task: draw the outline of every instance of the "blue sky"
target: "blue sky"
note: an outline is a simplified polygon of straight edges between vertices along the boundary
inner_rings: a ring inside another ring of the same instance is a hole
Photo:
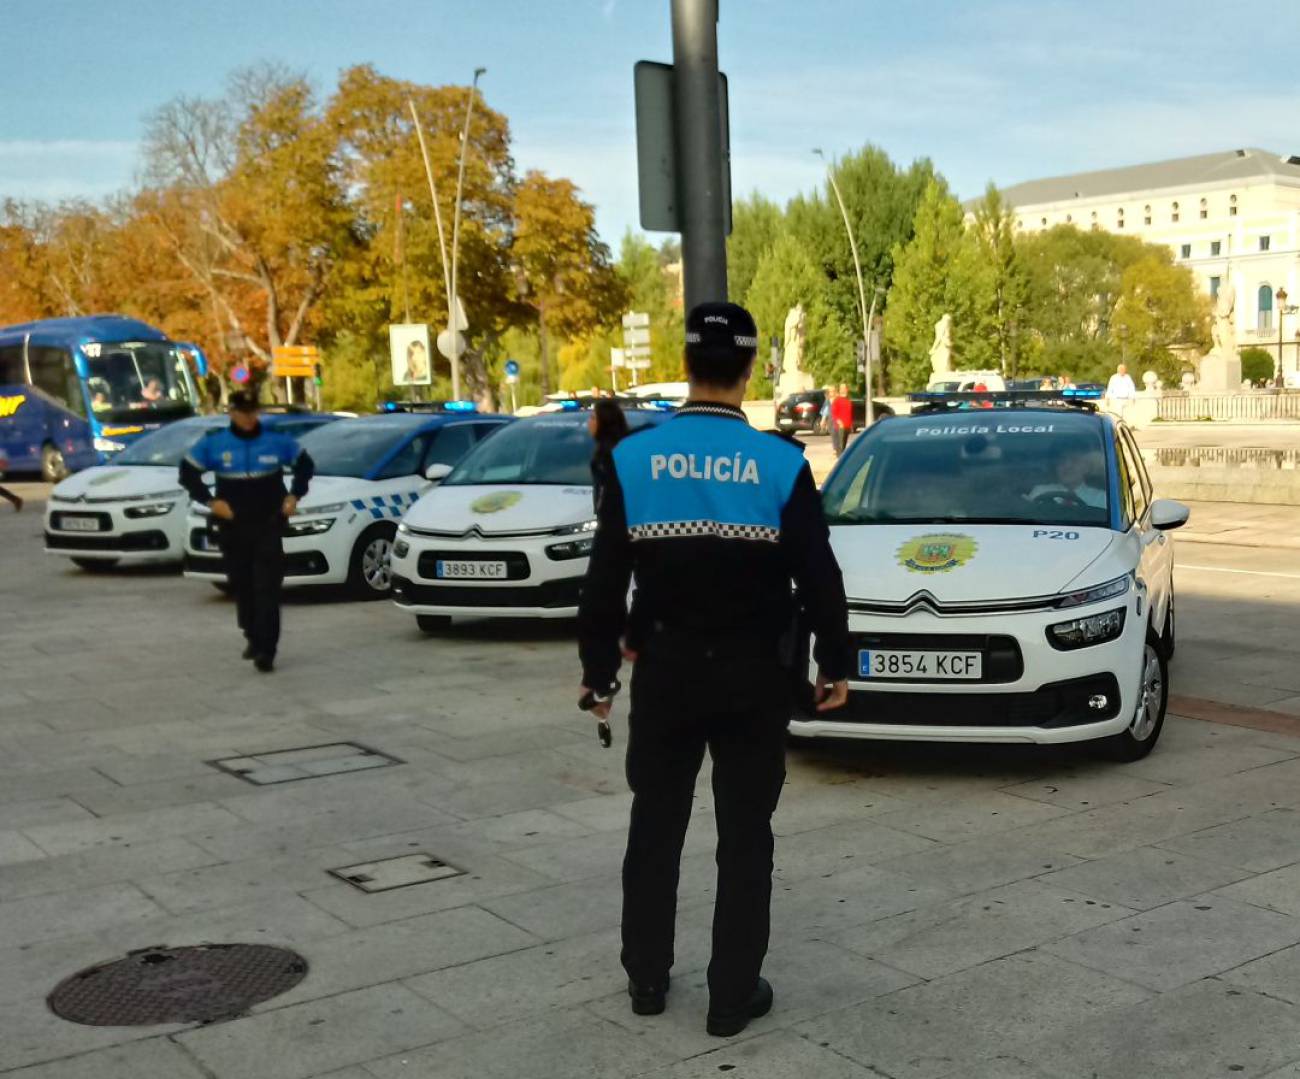
[[[1300,78],[1296,76],[1300,5],[1281,3],[1247,7],[1206,0],[1007,0],[721,0],[720,57],[730,79],[734,191],[758,189],[779,200],[818,184],[821,173],[812,145],[836,154],[873,141],[901,161],[929,155],[963,197],[978,193],[989,178],[1004,184],[1040,176],[1251,145],[1300,152]],[[489,68],[481,84],[488,103],[510,117],[518,170],[536,167],[573,178],[597,207],[600,232],[613,244],[637,216],[631,65],[638,59],[671,60],[669,0],[188,0],[0,0],[0,36],[6,43],[0,74],[0,197],[43,198],[102,195],[132,183],[143,116],[173,95],[217,95],[229,70],[268,58],[305,70],[326,93],[343,67],[370,61],[386,74],[433,83],[467,82],[476,64]]]

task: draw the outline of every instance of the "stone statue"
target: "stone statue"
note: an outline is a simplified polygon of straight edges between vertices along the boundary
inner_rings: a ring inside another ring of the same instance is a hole
[[[1213,352],[1223,356],[1236,355],[1235,300],[1235,290],[1230,282],[1224,282],[1219,289],[1214,310],[1212,328]]]
[[[951,329],[951,315],[945,312],[935,325],[935,337],[929,351],[932,371],[935,375],[946,374],[952,370],[951,363],[952,340]]]
[[[1149,370],[1142,375],[1142,379],[1146,392],[1151,393],[1155,392],[1161,388],[1160,379],[1156,372]]]
[[[813,378],[802,368],[806,330],[806,314],[802,304],[796,304],[788,313],[785,323],[782,365],[777,385],[777,397],[782,398],[791,394],[807,391],[813,389]]]
[[[1235,322],[1235,290],[1230,281],[1223,281],[1216,298],[1212,326],[1212,350],[1200,363],[1196,389],[1203,393],[1225,393],[1238,391],[1242,378],[1240,357],[1238,352]]]

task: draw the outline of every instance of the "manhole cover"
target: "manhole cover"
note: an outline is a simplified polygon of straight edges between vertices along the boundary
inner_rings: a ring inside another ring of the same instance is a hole
[[[51,1010],[63,1019],[86,1025],[127,1026],[216,1021],[244,1013],[251,1006],[288,991],[307,975],[307,963],[302,957],[286,949],[257,944],[216,944],[174,948],[158,947],[130,953],[127,957],[83,970],[62,981],[47,998]]]
[[[269,785],[395,765],[403,763],[400,759],[355,742],[342,742],[294,748],[240,757],[226,758],[207,762],[212,766],[256,785]]]
[[[329,870],[329,873],[344,880],[365,892],[373,893],[425,883],[462,875],[464,871],[448,864],[426,853],[419,853]]]

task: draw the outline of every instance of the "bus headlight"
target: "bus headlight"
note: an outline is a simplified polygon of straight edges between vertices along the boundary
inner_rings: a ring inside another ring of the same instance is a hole
[[[124,449],[126,445],[125,443],[101,437],[95,437],[93,441],[93,446],[95,450],[101,453],[110,454],[118,452]]]
[[[124,511],[124,515],[129,519],[140,519],[158,517],[170,513],[177,503],[169,501],[149,504],[129,506]]]
[[[284,535],[288,537],[300,537],[320,534],[328,531],[333,525],[335,518],[323,518],[298,521],[290,523],[286,527]]]
[[[1052,647],[1061,650],[1071,650],[1108,642],[1116,639],[1122,634],[1127,610],[1123,607],[1051,625],[1047,630],[1048,640]]]

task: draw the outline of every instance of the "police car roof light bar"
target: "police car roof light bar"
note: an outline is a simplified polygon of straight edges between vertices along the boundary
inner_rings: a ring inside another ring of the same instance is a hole
[[[975,407],[999,407],[1066,406],[1088,411],[1097,411],[1095,401],[1102,394],[1089,390],[1066,389],[1062,390],[1018,390],[921,392],[909,394],[908,399],[917,405],[913,412],[939,411]]]

